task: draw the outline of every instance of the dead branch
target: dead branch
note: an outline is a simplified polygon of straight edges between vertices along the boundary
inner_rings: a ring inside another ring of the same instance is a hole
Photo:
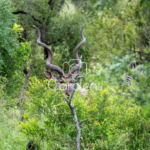
[[[29,79],[30,76],[32,72],[32,63],[30,66],[29,72],[26,74],[24,83],[21,94],[21,98],[20,103],[21,103],[20,107],[21,119],[23,122],[24,116],[23,118],[24,114],[24,110],[25,100],[25,95],[27,87],[27,86]]]

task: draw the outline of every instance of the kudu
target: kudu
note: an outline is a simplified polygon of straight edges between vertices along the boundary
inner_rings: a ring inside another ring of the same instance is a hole
[[[53,55],[51,50],[48,45],[45,44],[40,41],[41,37],[41,34],[39,29],[35,26],[34,26],[38,32],[38,36],[37,41],[38,45],[39,45],[47,49],[48,51],[48,58],[46,64],[47,68],[51,70],[57,71],[59,75],[57,75],[53,73],[48,71],[44,71],[46,78],[50,80],[52,78],[58,82],[58,84],[56,86],[56,90],[60,88],[63,89],[64,93],[68,96],[72,93],[74,86],[75,81],[75,77],[79,74],[80,69],[81,69],[83,64],[81,60],[78,56],[78,50],[84,43],[85,45],[86,40],[83,34],[83,27],[84,27],[83,25],[81,29],[81,33],[82,41],[75,47],[74,54],[74,58],[77,64],[71,68],[67,74],[65,74],[63,70],[59,67],[55,65],[52,64]],[[81,87],[77,82],[77,90],[80,90],[81,95],[85,95],[87,94],[87,90],[81,88]]]
[[[135,62],[130,63],[130,67],[131,69],[135,69],[137,66],[142,64],[142,62],[137,61],[133,61]]]
[[[137,68],[137,66],[142,65],[142,62],[136,61],[132,61],[134,62],[130,63],[130,68],[134,70],[138,69]],[[127,85],[131,85],[132,84],[132,80],[133,80],[132,76],[131,76],[127,74],[125,76],[125,81]],[[143,71],[139,73],[142,75],[144,75],[144,71]]]

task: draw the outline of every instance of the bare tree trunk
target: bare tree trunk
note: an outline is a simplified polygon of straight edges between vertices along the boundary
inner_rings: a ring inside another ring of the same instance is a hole
[[[24,116],[23,118],[24,114],[24,110],[25,98],[25,94],[27,87],[27,83],[28,85],[29,78],[32,72],[32,63],[30,66],[29,72],[26,74],[24,83],[21,94],[21,103],[20,107],[21,119],[23,122]]]
[[[85,124],[83,122],[87,120],[86,119],[82,120],[79,122],[77,116],[76,111],[74,107],[75,106],[71,104],[71,101],[74,95],[75,91],[77,87],[77,83],[76,83],[75,82],[74,88],[70,97],[69,100],[65,99],[68,104],[69,107],[71,111],[71,115],[73,115],[75,126],[76,130],[77,130],[76,145],[76,149],[79,150],[80,150],[80,146],[81,132],[81,128],[85,126],[82,126]],[[76,82],[78,82],[78,80],[82,77],[79,76],[76,81]],[[83,123],[82,125],[79,124]]]

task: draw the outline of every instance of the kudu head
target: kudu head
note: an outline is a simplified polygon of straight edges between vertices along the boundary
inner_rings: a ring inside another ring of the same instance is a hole
[[[86,40],[83,34],[83,27],[84,27],[83,25],[81,29],[81,33],[82,41],[75,47],[74,54],[74,58],[77,64],[71,68],[67,74],[65,74],[63,70],[59,67],[55,65],[52,64],[53,55],[51,49],[46,44],[41,42],[40,40],[41,38],[41,34],[39,29],[35,26],[33,26],[37,29],[38,33],[38,36],[37,41],[38,45],[39,45],[47,49],[48,53],[48,58],[46,63],[46,67],[51,70],[58,72],[58,75],[57,75],[53,73],[48,71],[44,71],[46,78],[50,80],[52,78],[58,82],[59,84],[56,85],[56,89],[61,88],[63,89],[64,93],[68,96],[70,95],[73,90],[73,83],[75,83],[75,78],[79,73],[80,69],[81,69],[83,64],[81,60],[78,56],[78,51],[79,47],[83,45],[86,41]],[[85,95],[87,92],[87,90],[81,88],[79,84],[77,84],[77,89],[81,89],[80,90],[81,95]]]

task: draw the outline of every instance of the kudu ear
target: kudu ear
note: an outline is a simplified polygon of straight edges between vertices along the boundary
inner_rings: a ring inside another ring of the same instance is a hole
[[[45,76],[47,79],[51,79],[51,78],[59,82],[61,81],[60,78],[60,76],[53,73],[45,70],[44,72]]]
[[[48,71],[45,70],[44,72],[45,76],[47,79],[51,79],[52,77],[52,73]]]

